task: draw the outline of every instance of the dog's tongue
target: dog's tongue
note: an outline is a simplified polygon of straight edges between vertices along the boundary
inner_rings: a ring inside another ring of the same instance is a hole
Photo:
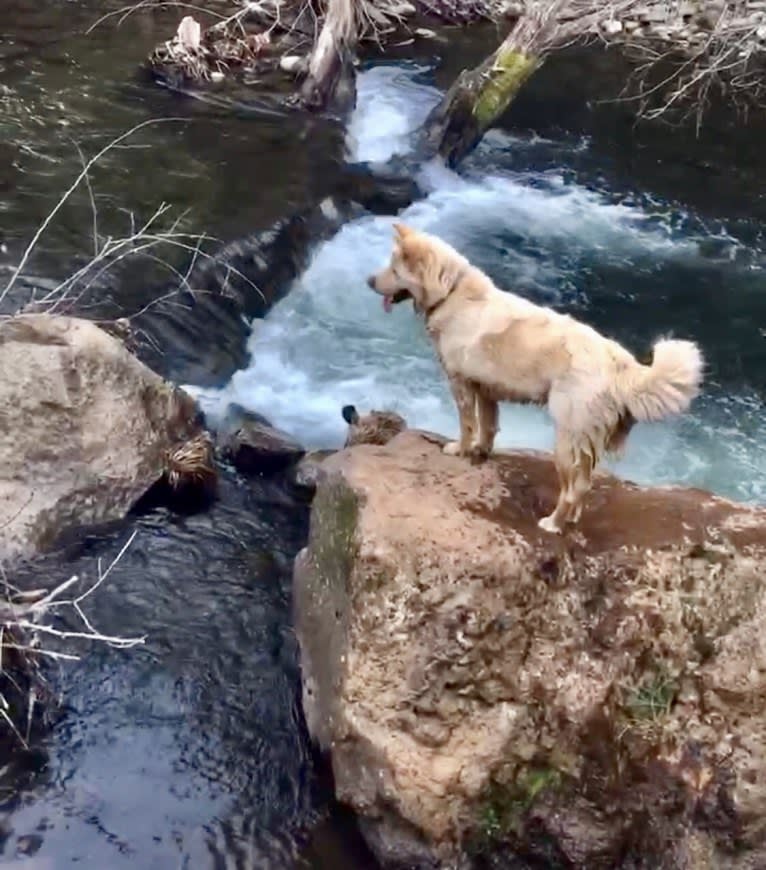
[[[383,308],[386,313],[390,313],[392,311],[393,305],[391,297],[387,296],[383,296]]]

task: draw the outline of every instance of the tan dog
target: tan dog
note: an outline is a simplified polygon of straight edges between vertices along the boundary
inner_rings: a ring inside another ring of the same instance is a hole
[[[498,401],[545,404],[556,424],[555,461],[561,487],[555,511],[538,522],[548,532],[561,532],[565,523],[579,520],[584,496],[590,489],[593,470],[604,453],[619,451],[636,421],[652,421],[685,411],[699,391],[704,362],[699,348],[692,341],[660,340],[655,345],[652,365],[642,365],[623,347],[575,319],[498,289],[488,277],[444,241],[397,224],[394,250],[389,267],[369,279],[370,286],[384,297],[384,308],[390,312],[392,305],[410,298],[425,318],[427,327],[448,377],[460,418],[460,441],[445,444],[445,453],[484,459],[491,452],[498,427]]]

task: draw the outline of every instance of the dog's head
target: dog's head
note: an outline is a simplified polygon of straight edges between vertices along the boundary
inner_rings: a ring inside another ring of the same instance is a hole
[[[451,247],[439,239],[416,231],[402,224],[396,224],[394,246],[390,263],[384,270],[370,277],[367,282],[372,289],[383,296],[385,311],[390,311],[392,306],[408,299],[412,299],[417,309],[428,312],[442,302],[456,286],[467,266],[467,261]]]

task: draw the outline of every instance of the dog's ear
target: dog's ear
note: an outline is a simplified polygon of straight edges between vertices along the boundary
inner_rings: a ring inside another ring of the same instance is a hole
[[[343,418],[348,425],[354,425],[359,421],[359,416],[355,406],[351,405],[343,406],[342,413]]]
[[[412,234],[413,230],[409,227],[404,224],[400,223],[396,223],[393,227],[396,235],[399,240],[403,240]]]
[[[421,279],[424,285],[433,296],[433,301],[446,297],[454,288],[459,278],[461,270],[458,263],[449,261],[445,262],[432,254],[423,263],[421,270]]]

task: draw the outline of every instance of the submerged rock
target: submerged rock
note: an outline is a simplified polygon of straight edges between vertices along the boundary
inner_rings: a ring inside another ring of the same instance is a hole
[[[510,867],[520,854],[545,866],[592,868],[651,866],[669,868],[766,867],[766,510],[743,507],[698,490],[640,487],[599,474],[578,528],[559,539],[541,533],[536,521],[555,501],[557,482],[552,460],[544,454],[511,452],[478,466],[442,454],[434,439],[408,430],[384,446],[358,446],[326,459],[312,510],[310,541],[295,563],[295,623],[301,650],[304,710],[311,734],[331,758],[338,799],[354,808],[368,840],[385,864],[423,867],[468,865],[489,854],[492,867]]]
[[[265,418],[235,404],[230,406],[219,435],[219,440],[223,454],[242,474],[271,474],[284,471],[295,465],[305,454],[305,448],[289,434],[275,427]]]
[[[165,471],[169,452],[200,431],[195,401],[141,364],[120,342],[89,321],[45,315],[25,315],[0,321],[0,541],[0,563],[49,548],[63,532],[82,526],[121,518]]]

